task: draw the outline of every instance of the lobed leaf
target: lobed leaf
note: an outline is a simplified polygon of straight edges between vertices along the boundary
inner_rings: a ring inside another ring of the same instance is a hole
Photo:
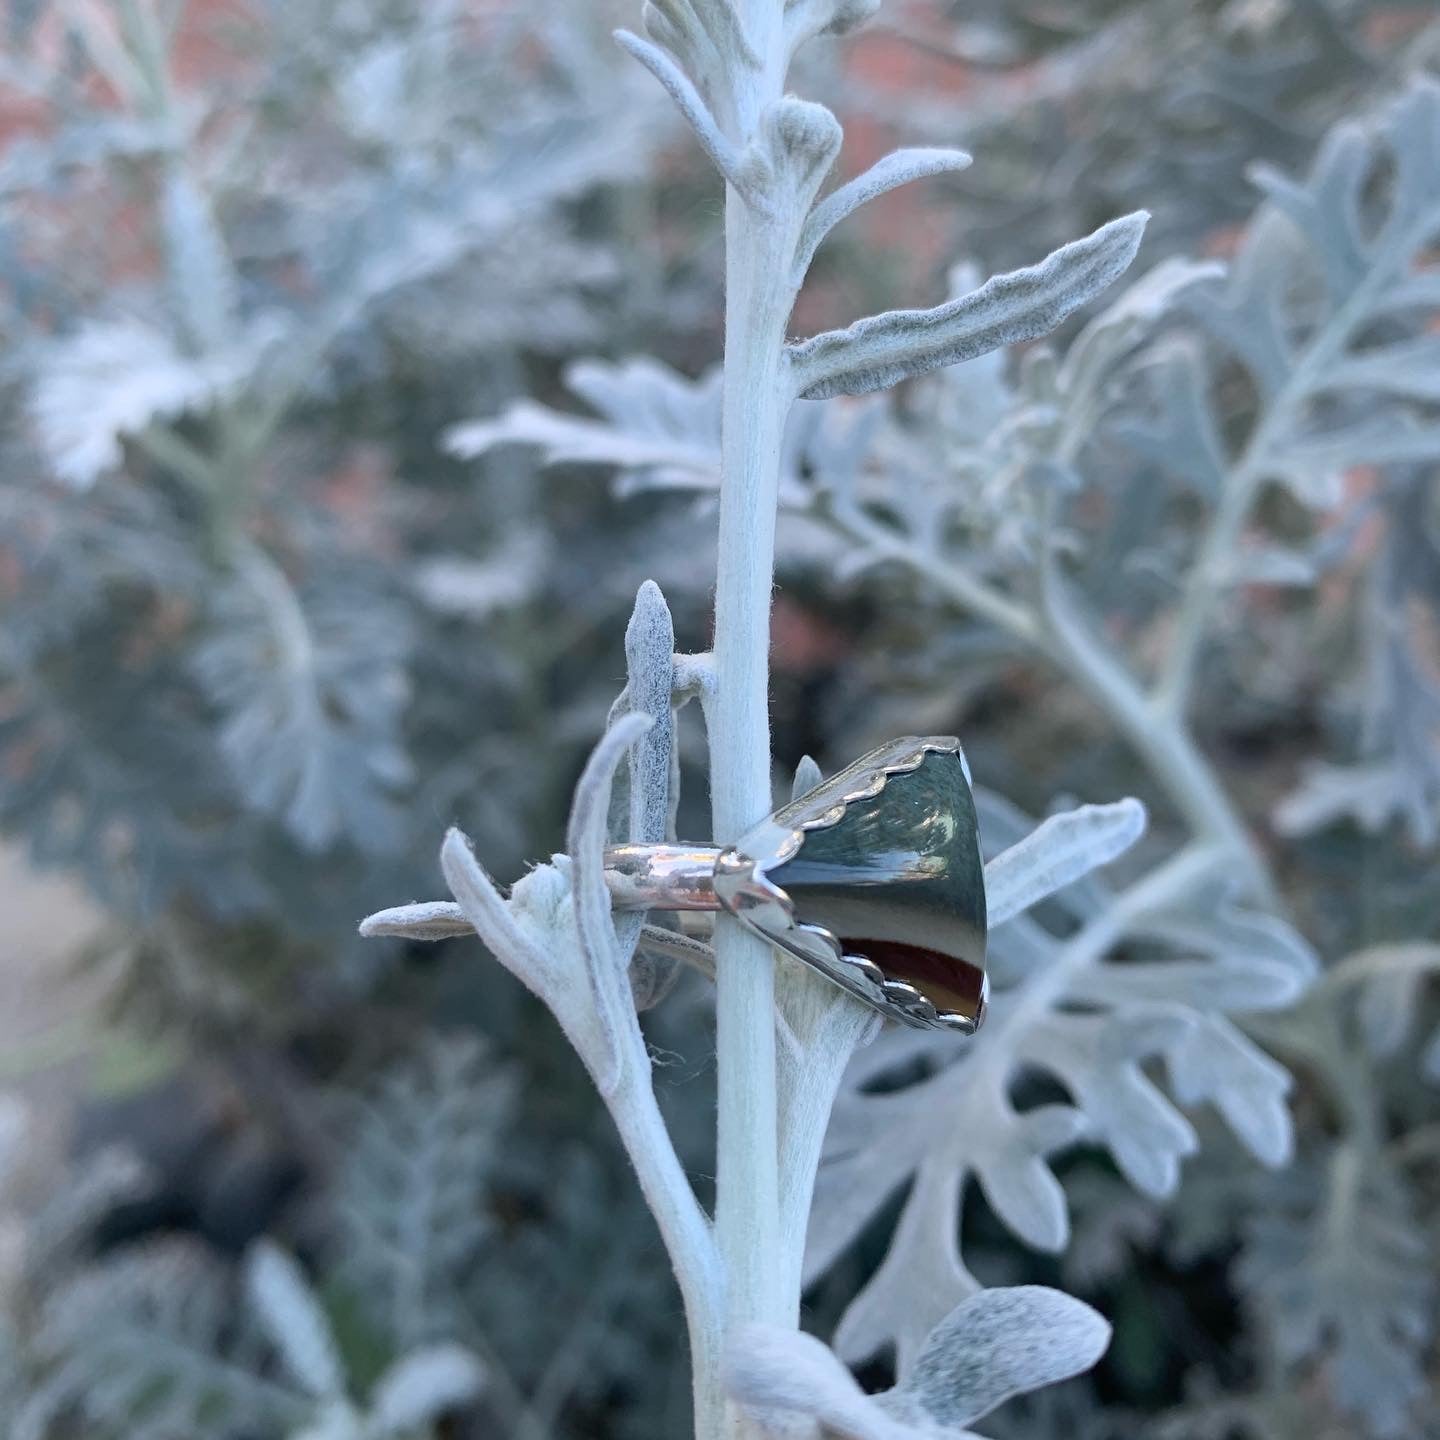
[[[980,1291],[959,1305],[930,1332],[911,1375],[896,1388],[868,1397],[833,1353],[811,1335],[759,1324],[742,1329],[732,1342],[726,1357],[725,1381],[729,1393],[755,1417],[767,1434],[782,1417],[807,1419],[835,1440],[957,1440],[969,1434],[966,1427],[1014,1396],[1031,1393],[1091,1368],[1107,1348],[1111,1328],[1098,1314],[1079,1301],[1044,1287],[1023,1286]]]

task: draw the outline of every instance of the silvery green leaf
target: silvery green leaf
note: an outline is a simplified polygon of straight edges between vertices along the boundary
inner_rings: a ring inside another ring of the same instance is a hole
[[[173,135],[153,118],[110,112],[103,118],[93,112],[77,124],[62,124],[42,139],[18,136],[10,141],[0,167],[0,194],[17,197],[25,192],[55,191],[66,174],[116,163],[127,164],[151,160],[165,152],[173,142]]]
[[[958,1427],[980,1419],[1016,1395],[1027,1394],[1090,1370],[1107,1350],[1112,1328],[1093,1308],[1061,1292],[1037,1285],[984,1289],[964,1302],[931,1333],[909,1377],[880,1401],[892,1413],[935,1426]]]
[[[756,69],[761,63],[731,0],[645,0],[643,16],[647,32],[680,59],[691,76],[712,78],[716,84],[724,81],[723,66],[727,59],[741,69]]]
[[[651,727],[634,743],[629,756],[630,821],[628,838],[632,843],[657,844],[666,841],[671,808],[672,754],[674,739],[672,700],[675,641],[673,623],[664,596],[654,581],[646,581],[639,589],[625,639],[628,675],[627,710],[649,718]]]
[[[166,250],[174,311],[191,349],[202,356],[222,352],[233,342],[237,326],[238,288],[234,267],[218,227],[208,198],[182,164],[167,165],[161,196],[161,227]]]
[[[49,349],[42,360],[31,396],[30,411],[48,460],[59,478],[85,488],[123,462],[122,441],[141,434],[151,426],[191,412],[206,411],[239,388],[260,356],[257,348],[223,351],[197,358],[184,354],[171,337],[155,327],[137,320],[90,322]]]
[[[1307,589],[1320,579],[1320,569],[1314,556],[1301,550],[1276,544],[1257,544],[1244,547],[1232,557],[1224,575],[1225,583],[1232,585],[1256,585],[1273,587]]]
[[[445,1413],[471,1401],[483,1390],[486,1370],[471,1350],[452,1342],[413,1351],[390,1366],[378,1380],[368,1408],[370,1427],[382,1436],[404,1436],[424,1426],[432,1425]]]
[[[1440,971],[1440,945],[1425,940],[1395,942],[1367,947],[1327,971],[1324,984],[1330,989],[1344,993],[1353,986],[1358,992],[1355,1008],[1361,1032],[1370,1053],[1379,1060],[1393,1057],[1410,1038],[1418,1018],[1423,1014],[1418,1000],[1422,985]]]
[[[1440,425],[1420,423],[1407,413],[1394,411],[1381,415],[1361,413],[1346,424],[1331,430],[1294,437],[1268,462],[1268,468],[1303,503],[1316,508],[1332,509],[1343,499],[1345,474],[1361,466],[1383,466],[1428,461],[1440,456]]]
[[[1424,336],[1353,352],[1332,366],[1316,386],[1317,390],[1364,394],[1377,391],[1396,398],[1421,401],[1440,401],[1440,337]]]
[[[720,460],[721,371],[717,366],[693,382],[657,361],[640,358],[618,363],[590,360],[574,362],[564,372],[568,388],[605,419],[597,421],[521,401],[496,419],[464,423],[446,432],[446,447],[463,458],[474,458],[508,444],[537,446],[546,465],[575,464],[614,467],[619,471],[614,491],[622,496],[651,488],[712,493],[718,488]],[[834,492],[852,488],[885,417],[883,402],[867,407],[802,406],[791,411],[782,446],[780,488],[782,505],[799,512],[809,508],[818,489]]]
[[[212,1433],[219,1427],[240,1432],[290,1434],[310,1422],[317,1408],[313,1399],[267,1374],[267,1356],[226,1273],[198,1242],[175,1239],[128,1247],[59,1281],[45,1300],[35,1340],[38,1353],[62,1358],[25,1406],[14,1440],[46,1440],[61,1415],[92,1433],[134,1434],[157,1438]]]
[[[1147,216],[1139,213],[1114,221],[1088,237],[1065,246],[1034,267],[992,278],[976,292],[930,310],[892,312],[858,321],[846,330],[827,332],[788,347],[797,395],[819,400],[839,394],[862,395],[944,366],[974,358],[997,348],[1046,335],[1127,269],[1138,247]]]
[[[1070,1106],[1050,1105],[1018,1114],[1006,1107],[986,1103],[988,1131],[984,1144],[976,1144],[973,1156],[974,1172],[987,1202],[1006,1227],[1026,1244],[1044,1253],[1058,1253],[1069,1240],[1069,1227],[1063,1189],[1046,1160],[1051,1154],[1068,1148],[1090,1132],[1084,1111]]]
[[[1223,874],[1205,877],[1187,896],[1134,917],[1134,934],[1158,939],[1182,954],[1205,955],[1240,966],[1254,964],[1261,978],[1260,983],[1273,994],[1270,1008],[1291,1002],[1319,974],[1320,962],[1315,950],[1293,925],[1277,916],[1241,903],[1231,877]]]
[[[536,596],[543,576],[553,561],[553,539],[539,529],[512,531],[498,550],[479,559],[461,555],[437,556],[416,566],[415,585],[425,603],[439,613],[480,621],[518,609]]]
[[[1390,760],[1357,765],[1337,765],[1322,761],[1310,762],[1302,768],[1300,784],[1276,805],[1272,818],[1278,832],[1289,837],[1309,834],[1344,819],[1352,819],[1364,830],[1373,832],[1382,829],[1392,818],[1405,813],[1411,793],[1404,772]]]
[[[1342,124],[1333,130],[1307,180],[1297,184],[1263,171],[1260,178],[1272,197],[1248,232],[1222,294],[1197,298],[1190,308],[1211,331],[1244,360],[1268,401],[1294,380],[1309,395],[1362,390],[1403,398],[1433,399],[1440,391],[1434,338],[1421,335],[1359,350],[1355,342],[1374,313],[1370,302],[1407,276],[1440,227],[1440,214],[1431,179],[1440,125],[1440,104],[1433,81],[1413,81],[1393,106],[1371,125]],[[1329,308],[1299,344],[1287,313],[1294,306],[1293,281],[1308,259],[1318,264],[1327,284]],[[1368,177],[1389,158],[1396,173],[1379,218],[1362,218],[1362,193]],[[1270,449],[1277,455],[1294,434],[1275,435]]]
[[[656,582],[647,580],[640,588],[626,633],[628,683],[610,714],[612,722],[623,713],[641,714],[651,721],[650,727],[631,747],[626,776],[617,775],[610,795],[608,831],[616,839],[643,844],[659,844],[669,839],[678,802],[678,764],[674,746],[674,630],[668,606]],[[635,948],[646,923],[645,911],[616,914],[613,924],[621,953],[631,957],[631,983],[638,1009],[649,1009],[662,998],[675,974],[675,965],[658,960],[652,951],[642,955]]]
[[[618,30],[613,34],[616,42],[653,74],[670,96],[721,176],[743,194],[751,189],[742,170],[742,158],[721,130],[708,106],[692,80],[664,50],[630,31]]]
[[[365,917],[359,924],[358,933],[367,938],[402,938],[423,941],[436,941],[474,934],[476,930],[457,903],[446,901],[428,901],[388,908]]]
[[[881,0],[784,0],[784,18],[788,54],[792,56],[800,46],[818,35],[841,35],[860,27],[880,9]]]
[[[1056,381],[1061,392],[1073,390],[1083,377],[1093,376],[1101,380],[1112,366],[1149,334],[1172,310],[1178,297],[1195,285],[1223,277],[1224,267],[1215,262],[1197,262],[1174,256],[1155,265],[1084,328],[1067,349]]]
[[[926,177],[966,169],[972,158],[964,151],[933,148],[915,148],[893,151],[860,175],[838,188],[815,206],[806,221],[796,248],[795,267],[796,284],[802,280],[820,243],[836,225],[862,205],[894,188]]]
[[[1263,209],[1247,231],[1238,254],[1228,270],[1225,284],[1213,291],[1197,290],[1184,298],[1184,304],[1213,336],[1241,357],[1267,399],[1279,392],[1295,365],[1295,353],[1281,299],[1302,259],[1300,245],[1288,223],[1275,210]]]
[[[1367,248],[1362,228],[1361,207],[1363,185],[1370,168],[1370,149],[1362,127],[1355,124],[1340,124],[1326,136],[1307,184],[1298,184],[1268,166],[1255,166],[1250,177],[1314,245],[1321,259],[1332,299],[1337,303],[1350,293],[1368,266]]]
[[[127,1148],[108,1147],[71,1169],[61,1192],[48,1197],[41,1214],[30,1217],[26,1235],[26,1264],[35,1274],[59,1274],[67,1259],[85,1246],[98,1225],[119,1207],[143,1202],[155,1191],[154,1171]],[[33,1151],[33,1144],[11,1158],[17,1165]],[[11,1174],[10,1183],[24,1179],[22,1174]],[[10,1124],[15,1124],[15,1112],[10,1111]]]
[[[1091,1368],[1106,1350],[1111,1328],[1098,1314],[1079,1301],[1042,1287],[1025,1286],[981,1291],[960,1304],[930,1332],[912,1373],[894,1389],[868,1397],[831,1351],[805,1333],[757,1324],[741,1330],[733,1339],[726,1357],[726,1389],[763,1427],[774,1426],[778,1435],[786,1418],[808,1420],[833,1440],[955,1440],[968,1435],[966,1426],[1016,1395],[1030,1393]]]
[[[220,749],[232,770],[238,792],[250,809],[279,818],[302,847],[317,852],[345,840],[372,854],[393,851],[404,834],[397,794],[412,772],[400,731],[410,693],[406,664],[413,638],[407,616],[380,595],[338,578],[299,594],[269,555],[248,544],[236,548],[232,577],[211,593],[207,628],[192,650],[189,663],[218,714]]]
[[[270,1241],[262,1240],[254,1246],[246,1260],[245,1277],[249,1301],[274,1343],[284,1365],[298,1385],[320,1401],[343,1398],[346,1388],[344,1370],[331,1327],[316,1295],[295,1260]]]
[[[1294,1130],[1287,1099],[1294,1085],[1288,1071],[1253,1043],[1237,1027],[1215,1014],[1201,1016],[1179,1043],[1167,1051],[1166,1062],[1175,1096],[1186,1107],[1213,1103],[1232,1132],[1258,1161],[1273,1168],[1289,1163],[1294,1149]]]
[[[1203,499],[1218,498],[1227,480],[1228,460],[1224,443],[1214,419],[1208,393],[1210,381],[1202,352],[1189,336],[1170,336],[1143,356],[1140,377],[1157,408],[1153,418],[1127,414],[1111,427],[1113,433],[1133,453],[1168,469],[1190,484]]]
[[[639,937],[636,925],[628,948],[622,948],[605,879],[604,853],[611,784],[616,770],[633,746],[641,743],[655,724],[647,714],[632,713],[619,717],[598,741],[576,785],[566,838],[572,866],[574,931],[593,1003],[592,1015],[603,1039],[586,1057],[602,1096],[611,1096],[620,1082],[629,1051],[626,1041],[632,1003],[627,974],[634,939]],[[668,746],[664,769],[664,783],[669,786]],[[669,692],[667,684],[664,703],[668,718]]]
[[[390,1353],[406,1353],[453,1336],[464,1319],[463,1284],[479,1260],[493,1224],[488,1198],[494,1164],[516,1101],[515,1076],[500,1067],[471,1033],[436,1033],[413,1053],[392,1064],[345,1107],[340,1157],[327,1198],[338,1242],[337,1281]]]
[[[520,402],[498,420],[473,422],[453,428],[446,436],[447,448],[463,458],[472,458],[504,443],[540,446],[547,464],[600,464],[638,473],[658,484],[713,489],[719,465],[720,371],[716,368],[694,383],[653,361],[638,359],[615,365],[595,361],[574,363],[566,372],[567,385],[605,418],[603,422],[562,414],[528,402]]]
[[[993,1212],[1025,1243],[1050,1253],[1062,1249],[1068,1236],[1064,1194],[1046,1159],[1071,1146],[1089,1130],[1085,1114],[1069,1105],[1046,1105],[1018,1114],[1005,1095],[986,1087],[969,1091],[965,1127],[934,1125],[935,1109],[954,1094],[958,1071],[943,1068],[918,1084],[893,1092],[873,1092],[865,1082],[884,1075],[883,1056],[873,1044],[833,1120],[818,1181],[808,1243],[807,1274],[818,1277],[853,1242],[885,1201],[910,1184],[889,1254],[846,1311],[836,1341],[849,1360],[863,1360],[893,1343],[902,1374],[914,1360],[929,1325],[973,1287],[958,1253],[958,1209],[966,1181],[973,1176]],[[935,1050],[934,1044],[898,1036],[887,1049],[902,1066],[910,1048]],[[924,1289],[903,1289],[897,1281],[926,1274]]]
[[[1219,1008],[1237,1013],[1277,1010],[1295,1001],[1305,988],[1305,977],[1284,961],[1268,961],[1259,956],[1229,951],[1216,947],[1200,959],[1173,958],[1162,963],[1140,966],[1101,966],[1078,981],[1071,992],[1074,999],[1087,1003],[1104,1003],[1118,1007],[1171,1002],[1199,1008]]]
[[[961,1187],[972,1178],[997,1217],[1029,1246],[1058,1251],[1069,1238],[1064,1193],[1047,1162],[1050,1155],[1086,1139],[1102,1144],[1132,1184],[1152,1195],[1171,1193],[1182,1161],[1197,1150],[1196,1130],[1157,1080],[1154,1062],[1162,1062],[1180,1103],[1213,1103],[1260,1158],[1274,1163],[1291,1143],[1284,1071],[1223,1023],[1225,1009],[1288,1004],[1315,972],[1315,956],[1288,925],[1234,904],[1224,852],[1204,845],[1188,848],[1115,895],[1093,873],[1056,896],[1047,919],[1071,927],[1056,935],[1032,915],[1019,914],[994,928],[991,1017],[960,1055],[936,1043],[884,1035],[853,1065],[836,1105],[817,1186],[808,1262],[811,1276],[820,1274],[857,1238],[889,1198],[909,1187],[887,1256],[849,1308],[838,1332],[851,1359],[893,1342],[905,1363],[915,1353],[916,1325],[934,1315],[908,1310],[895,1279],[929,1273],[937,1286],[963,1284],[963,1267],[954,1252]],[[993,874],[1010,846],[1032,827],[1020,811],[981,790],[982,828]],[[1074,1103],[1018,1111],[1009,1089],[1023,1076],[1046,1076],[1061,1086]],[[951,1124],[939,1120],[960,1096]]]
[[[1430,270],[1405,276],[1389,287],[1384,294],[1376,297],[1375,308],[1377,314],[1405,316],[1440,309],[1440,275]]]
[[[921,1168],[899,1221],[902,1231],[870,1281],[845,1312],[831,1342],[838,1356],[850,1363],[862,1363],[894,1346],[897,1374],[908,1375],[932,1328],[980,1286],[960,1260],[957,1217],[962,1203],[963,1177],[952,1172]]]
[[[1135,799],[1126,799],[1109,805],[1091,805],[1050,817],[1031,834],[986,865],[987,908],[991,927],[997,927],[1098,867],[1109,864],[1138,840],[1146,825],[1145,808]]]
[[[1419,971],[1396,970],[1392,972],[1379,974],[1360,988],[1356,1008],[1357,1017],[1368,1051],[1378,1059],[1390,1058],[1398,1053],[1413,1030],[1423,977]]]
[[[1168,1196],[1178,1185],[1181,1161],[1199,1148],[1195,1129],[1147,1076],[1142,1065],[1150,1057],[1167,1052],[1183,1042],[1193,1022],[1182,1012],[1127,1015],[1123,1010],[1105,1017],[1055,1015],[1034,1024],[1020,1042],[1021,1056],[1061,1080],[1130,1183],[1150,1196]]]

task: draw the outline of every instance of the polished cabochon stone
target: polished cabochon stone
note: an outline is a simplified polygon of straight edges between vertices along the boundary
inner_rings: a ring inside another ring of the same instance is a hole
[[[795,857],[769,871],[769,878],[790,896],[799,919],[831,930],[849,953],[868,956],[892,978],[909,981],[939,1008],[977,1019],[983,1004],[987,918],[983,867],[974,800],[958,754],[930,752],[915,770],[891,775],[878,795],[850,802],[839,822],[807,832]]]

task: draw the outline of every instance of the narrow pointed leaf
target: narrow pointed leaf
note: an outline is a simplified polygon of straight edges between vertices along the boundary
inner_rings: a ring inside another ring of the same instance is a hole
[[[985,867],[989,924],[994,928],[1121,854],[1139,839],[1146,825],[1146,812],[1140,801],[1130,798],[1108,805],[1091,805],[1050,817],[1027,837],[998,856]]]
[[[797,247],[795,270],[797,280],[803,278],[819,245],[833,227],[865,203],[899,186],[937,174],[962,170],[970,166],[971,158],[965,151],[939,148],[908,148],[891,152],[862,174],[834,191],[816,206],[806,221]]]

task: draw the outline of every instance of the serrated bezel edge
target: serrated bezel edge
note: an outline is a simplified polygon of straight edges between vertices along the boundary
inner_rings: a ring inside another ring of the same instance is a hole
[[[882,968],[864,956],[846,954],[840,941],[828,928],[797,920],[793,900],[767,874],[794,856],[809,833],[838,825],[851,804],[881,794],[892,775],[913,773],[930,753],[958,755],[969,781],[969,771],[957,736],[906,736],[876,748],[806,794],[796,798],[721,855],[715,867],[716,891],[726,909],[745,925],[876,1009],[912,1027],[972,1035],[983,1021],[988,1001],[988,976],[982,970],[982,990],[976,1017],[940,1009],[909,982],[887,978]],[[825,808],[812,814],[811,797],[835,787],[854,771],[854,781],[833,797],[824,795]],[[764,856],[753,856],[745,847],[751,837],[769,840]],[[762,912],[772,907],[781,913],[784,923],[777,926],[764,922]],[[799,943],[799,936],[811,938],[822,954]]]

